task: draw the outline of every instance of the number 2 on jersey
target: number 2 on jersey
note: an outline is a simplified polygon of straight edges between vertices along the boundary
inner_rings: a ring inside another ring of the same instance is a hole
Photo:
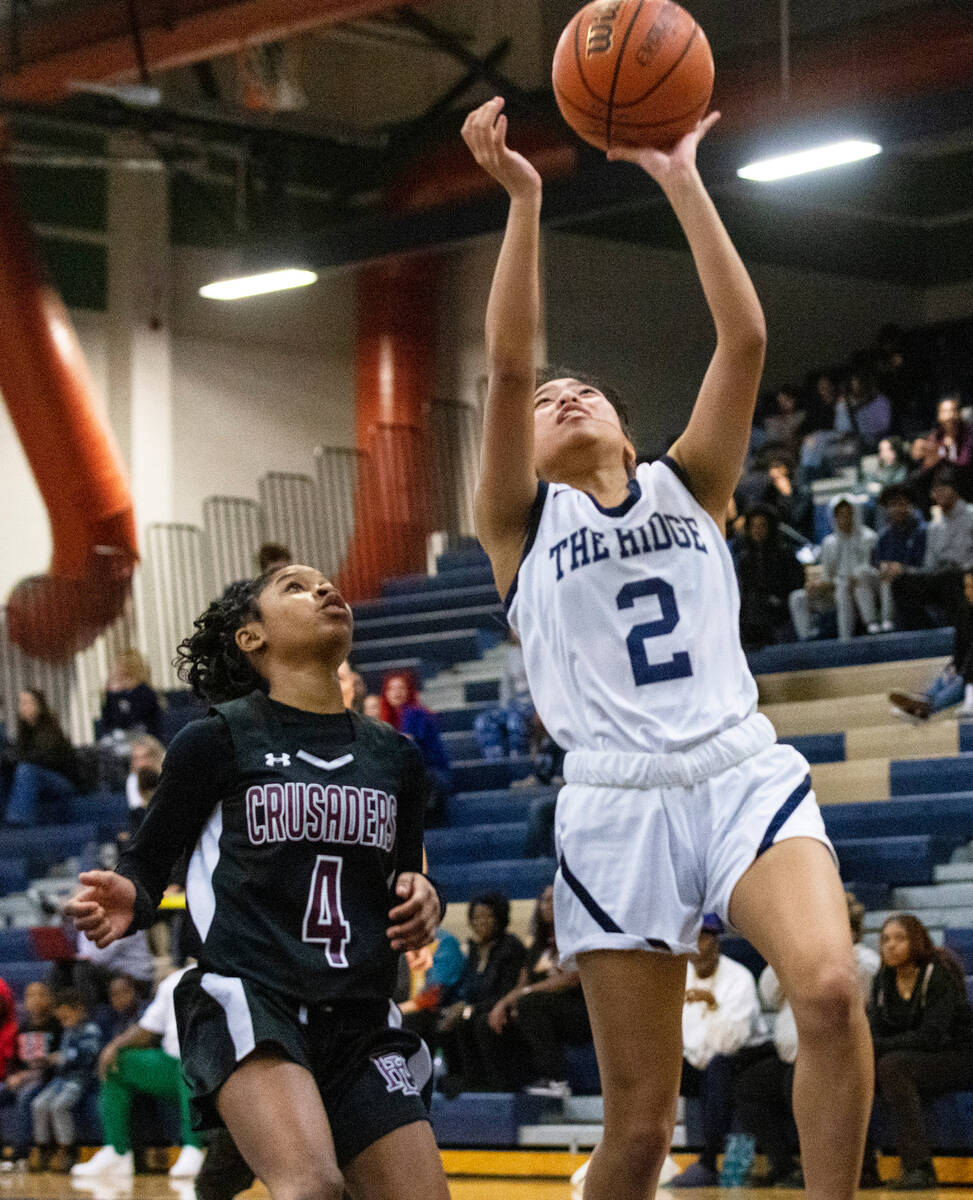
[[[689,677],[693,674],[690,658],[687,651],[677,651],[668,662],[649,663],[645,645],[646,640],[671,634],[680,620],[674,591],[670,584],[660,577],[628,583],[620,591],[616,599],[618,610],[633,608],[636,600],[651,597],[658,598],[661,611],[659,619],[638,624],[631,629],[626,641],[636,685],[640,686]]]
[[[319,943],[325,946],[329,965],[338,968],[349,966],[344,949],[351,937],[351,928],[344,916],[341,903],[341,874],[343,861],[340,857],[319,855],[313,870],[303,926],[302,941],[310,943]]]

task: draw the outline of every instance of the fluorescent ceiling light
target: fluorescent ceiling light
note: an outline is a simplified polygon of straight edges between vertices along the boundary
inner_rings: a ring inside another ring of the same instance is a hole
[[[739,169],[737,173],[741,178],[763,182],[767,182],[834,167],[874,156],[881,153],[882,147],[876,143],[857,140],[847,140],[782,156],[757,161]]]
[[[218,281],[200,288],[200,295],[206,298],[222,300],[233,300],[306,286],[315,283],[318,277],[315,272],[298,269],[283,269],[275,271],[234,279]]]

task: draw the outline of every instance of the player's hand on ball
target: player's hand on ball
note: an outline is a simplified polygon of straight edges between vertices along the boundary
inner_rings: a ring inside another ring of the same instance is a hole
[[[124,935],[133,921],[136,893],[135,885],[128,879],[113,872],[96,870],[82,873],[79,878],[82,887],[63,907],[64,914],[71,918],[76,928],[101,950]]]
[[[390,926],[386,931],[393,950],[402,951],[418,949],[432,941],[441,916],[439,898],[434,887],[424,875],[411,872],[402,872],[396,881],[395,894],[403,902],[392,908],[389,914]]]
[[[462,136],[478,164],[503,186],[512,198],[540,195],[542,184],[540,175],[527,159],[507,146],[506,139],[508,125],[507,118],[502,112],[504,99],[497,97],[468,114],[462,129]]]
[[[697,126],[666,151],[650,147],[640,147],[617,144],[610,147],[606,155],[610,161],[629,161],[641,167],[662,186],[695,169],[697,148],[700,142],[720,118],[720,112],[713,111],[700,121]]]

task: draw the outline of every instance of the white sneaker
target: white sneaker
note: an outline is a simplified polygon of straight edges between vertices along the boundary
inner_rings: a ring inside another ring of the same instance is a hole
[[[204,1150],[190,1145],[182,1146],[180,1154],[168,1173],[170,1178],[178,1179],[195,1178],[202,1166],[205,1157]]]
[[[565,1099],[571,1097],[572,1093],[570,1086],[566,1081],[540,1080],[523,1088],[525,1094],[536,1096]]]
[[[100,1148],[87,1162],[75,1164],[71,1169],[70,1174],[73,1178],[88,1178],[98,1176],[112,1176],[118,1178],[131,1178],[134,1174],[134,1163],[132,1150],[120,1155],[110,1144]]]
[[[659,1187],[665,1186],[680,1172],[680,1168],[671,1155],[667,1155],[660,1174]],[[591,1160],[589,1157],[572,1175],[570,1181],[572,1188],[580,1191],[583,1186]]]
[[[583,1186],[591,1160],[590,1158],[577,1168],[572,1175],[570,1180],[572,1187],[579,1189]]]

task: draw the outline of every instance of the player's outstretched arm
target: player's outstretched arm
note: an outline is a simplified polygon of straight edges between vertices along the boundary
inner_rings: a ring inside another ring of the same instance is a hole
[[[611,158],[633,161],[661,185],[686,235],[716,328],[717,344],[686,430],[673,446],[671,454],[685,468],[698,500],[720,524],[744,466],[766,347],[766,328],[762,307],[751,280],[696,169],[696,146],[720,117],[713,112],[669,151],[617,147],[608,153]]]
[[[507,122],[501,98],[496,98],[469,114],[461,132],[477,163],[508,191],[510,206],[504,241],[495,271],[486,317],[486,342],[488,385],[476,506],[477,532],[491,559],[501,594],[505,594],[516,573],[538,482],[533,467],[533,403],[536,337],[539,319],[539,227],[542,193],[541,178],[529,161],[506,145]]]

